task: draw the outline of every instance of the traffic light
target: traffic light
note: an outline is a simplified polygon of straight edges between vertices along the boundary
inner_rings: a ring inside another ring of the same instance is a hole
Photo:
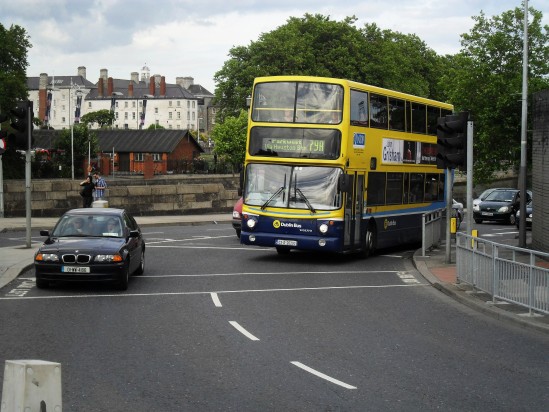
[[[465,169],[467,165],[467,124],[469,116],[469,112],[461,112],[459,113],[438,118],[437,131],[437,168],[442,169],[454,169],[458,167],[461,169]]]
[[[19,150],[30,150],[29,143],[29,128],[31,135],[31,147],[32,145],[32,127],[33,129],[32,118],[33,111],[32,109],[32,101],[21,101],[15,109],[10,110],[12,117],[11,127],[13,128],[14,132],[8,136],[9,144]]]

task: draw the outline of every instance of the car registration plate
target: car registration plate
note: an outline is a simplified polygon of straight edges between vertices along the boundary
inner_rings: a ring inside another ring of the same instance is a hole
[[[493,213],[491,212],[482,212],[482,215],[485,216],[493,216]]]
[[[81,266],[62,266],[62,272],[67,273],[90,273],[90,269],[89,267]]]
[[[280,246],[297,246],[297,241],[295,240],[288,240],[282,239],[278,239],[276,240],[275,241],[275,245]]]

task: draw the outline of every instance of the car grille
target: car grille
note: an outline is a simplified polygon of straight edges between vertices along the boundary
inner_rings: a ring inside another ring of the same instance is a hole
[[[74,254],[64,254],[66,255],[62,255],[62,261],[65,263],[69,263],[88,264],[91,260],[91,255],[81,254],[76,255]]]

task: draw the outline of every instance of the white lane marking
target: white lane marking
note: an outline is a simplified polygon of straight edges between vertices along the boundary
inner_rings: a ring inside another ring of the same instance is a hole
[[[220,301],[217,293],[213,292],[211,293],[211,297],[213,301],[215,306],[218,307],[222,307],[222,305]]]
[[[407,272],[397,272],[397,274],[402,281],[409,284],[412,283],[419,283],[419,282],[414,276],[414,275],[406,273]]]
[[[259,341],[259,338],[256,337],[250,333],[239,324],[238,322],[234,321],[229,321],[230,324],[241,333],[248,338],[253,341]]]
[[[292,275],[315,274],[321,275],[326,274],[367,274],[390,273],[397,274],[401,272],[395,271],[327,271],[321,272],[315,271],[299,272],[289,271],[287,272],[242,272],[232,273],[192,274],[186,275],[182,274],[160,275],[142,275],[138,278],[162,278],[185,277],[209,277],[238,276],[261,275]]]
[[[301,363],[296,361],[292,361],[291,363],[296,366],[316,376],[343,387],[347,389],[357,389],[357,387],[353,386],[341,381],[331,377],[327,375],[309,367]]]
[[[152,244],[151,242],[147,242],[147,247],[156,248],[166,248],[189,249],[204,249],[227,250],[237,250],[256,251],[263,252],[268,251],[272,251],[272,248],[245,247],[230,247],[208,246],[165,246]]]
[[[145,293],[128,294],[122,293],[117,294],[71,295],[45,296],[6,297],[0,297],[0,301],[6,300],[43,299],[60,299],[83,298],[96,298],[115,297],[119,298],[126,297],[144,297],[167,296],[202,295],[213,293],[208,291],[196,291],[192,292],[167,292]],[[333,290],[358,289],[372,289],[395,288],[406,287],[429,286],[428,284],[395,284],[393,285],[385,285],[367,286],[363,285],[349,286],[315,287],[291,288],[257,289],[233,290],[216,291],[217,294],[230,293],[248,293],[271,292],[287,292],[300,291]]]
[[[183,242],[201,240],[210,240],[214,239],[231,238],[235,236],[232,233],[231,235],[217,236],[193,236],[192,238],[180,239],[164,239],[163,241],[153,242],[151,243],[164,243]],[[149,243],[147,243],[148,247]]]

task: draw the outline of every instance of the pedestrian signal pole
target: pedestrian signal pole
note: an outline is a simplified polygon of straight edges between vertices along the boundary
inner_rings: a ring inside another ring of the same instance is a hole
[[[466,111],[438,118],[437,127],[437,168],[446,170],[446,263],[451,263],[451,238],[450,223],[452,214],[453,192],[453,179],[454,175],[453,171],[458,167],[463,170],[473,163],[468,161],[467,154],[473,147],[468,148],[468,124],[469,112]]]

